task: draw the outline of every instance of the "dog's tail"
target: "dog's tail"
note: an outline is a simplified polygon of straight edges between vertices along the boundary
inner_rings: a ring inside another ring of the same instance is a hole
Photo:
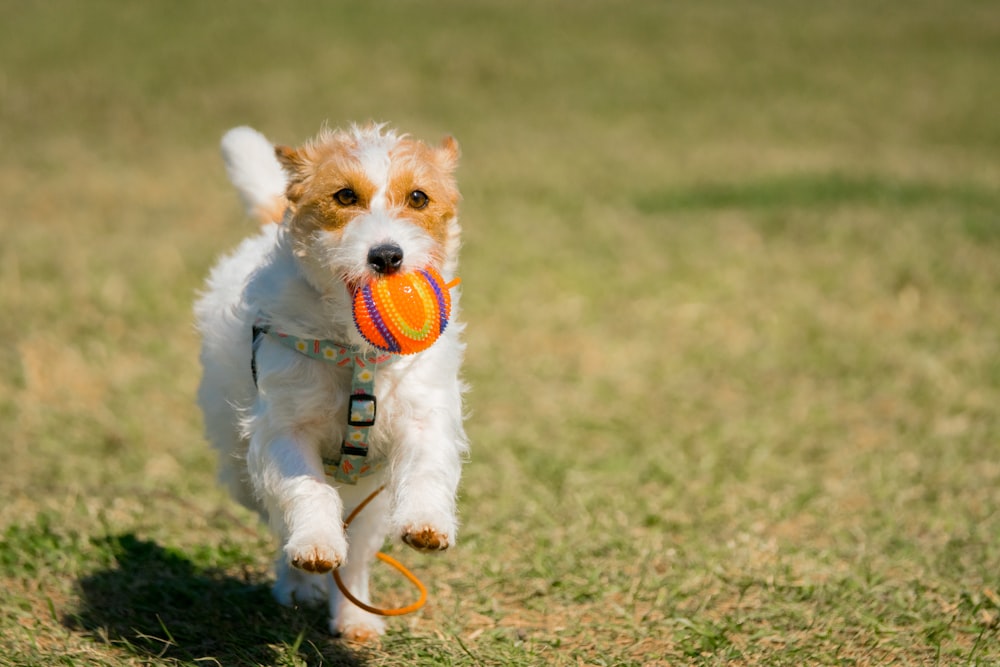
[[[221,148],[228,176],[240,194],[249,214],[260,219],[262,223],[280,222],[288,205],[285,195],[287,177],[276,157],[274,146],[264,135],[249,127],[241,126],[230,130],[222,137]]]

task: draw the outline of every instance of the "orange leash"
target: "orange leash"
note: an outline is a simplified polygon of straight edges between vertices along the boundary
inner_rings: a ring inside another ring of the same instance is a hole
[[[333,577],[341,593],[351,602],[367,612],[383,616],[397,616],[411,613],[419,609],[427,602],[427,589],[418,578],[397,560],[386,554],[380,552],[376,554],[377,558],[393,567],[397,570],[418,589],[420,595],[417,601],[409,605],[394,609],[383,609],[371,606],[358,599],[347,589],[340,576],[338,570],[333,570]],[[357,506],[348,516],[344,523],[345,530],[356,517],[385,487],[381,486],[374,491]]]

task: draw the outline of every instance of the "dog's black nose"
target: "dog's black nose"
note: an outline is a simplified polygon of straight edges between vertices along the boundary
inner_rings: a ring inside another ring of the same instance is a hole
[[[385,243],[374,246],[370,248],[367,256],[367,261],[369,265],[376,273],[388,275],[397,272],[401,265],[403,260],[403,251],[401,247],[394,243]]]

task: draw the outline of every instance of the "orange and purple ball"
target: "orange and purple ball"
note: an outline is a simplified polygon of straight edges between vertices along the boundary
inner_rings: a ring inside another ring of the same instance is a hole
[[[413,354],[425,350],[437,340],[448,324],[451,306],[449,289],[458,283],[458,279],[446,285],[436,269],[429,267],[412,272],[385,276],[374,279],[357,289],[354,296],[353,313],[356,328],[371,345],[381,350],[396,354]]]

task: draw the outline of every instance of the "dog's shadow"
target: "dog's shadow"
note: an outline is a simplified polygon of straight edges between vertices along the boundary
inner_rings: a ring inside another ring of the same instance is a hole
[[[365,665],[363,658],[326,633],[326,610],[291,610],[280,606],[271,598],[268,586],[249,573],[239,578],[215,570],[197,567],[183,554],[129,534],[107,537],[112,543],[117,563],[80,580],[81,607],[63,620],[69,627],[91,633],[94,637],[142,660],[165,659],[203,664],[242,665],[294,664],[356,666]]]

